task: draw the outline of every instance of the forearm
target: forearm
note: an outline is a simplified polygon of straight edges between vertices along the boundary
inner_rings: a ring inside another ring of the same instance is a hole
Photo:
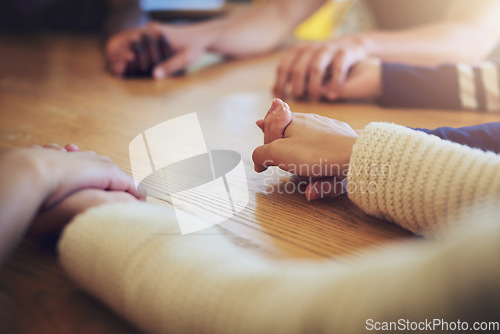
[[[392,62],[402,62],[419,65],[435,65],[445,62],[457,62],[472,63],[486,59],[500,40],[500,22],[497,18],[500,14],[500,2],[495,0],[477,0],[472,7],[469,0],[454,1],[447,14],[441,21],[392,32],[371,32],[361,35],[363,44],[370,55]]]
[[[147,204],[135,203],[129,205],[112,205],[90,210],[76,218],[65,230],[58,247],[60,263],[69,275],[81,286],[145,332],[152,333],[358,333],[366,332],[366,320],[386,321],[402,318],[414,320],[424,319],[437,314],[444,319],[468,319],[472,314],[462,312],[471,304],[477,305],[474,309],[479,315],[486,310],[498,310],[487,297],[498,292],[498,266],[490,265],[498,260],[498,227],[494,234],[475,229],[465,231],[460,237],[447,244],[440,242],[389,248],[382,252],[364,256],[365,261],[361,264],[340,265],[334,261],[274,261],[251,253],[234,245],[221,234],[213,233],[196,236],[180,236],[173,210]],[[494,221],[495,215],[483,215],[490,221]],[[462,268],[462,275],[449,268]]]
[[[38,163],[27,155],[25,150],[15,150],[17,151],[4,152],[0,154],[0,182],[1,186],[0,191],[0,265],[8,253],[19,241],[24,234],[43,202],[45,197],[46,187],[42,176],[42,171]]]
[[[210,29],[215,29],[217,36],[209,48],[213,51],[230,56],[241,57],[264,52],[269,51],[280,46],[291,33],[294,28],[308,17],[323,4],[325,0],[298,1],[284,0],[274,0],[263,5],[252,8],[238,15],[233,15],[221,20],[210,23]]]
[[[385,107],[401,107],[478,110],[496,112],[500,111],[500,90],[499,83],[500,71],[498,65],[491,63],[484,63],[477,66],[447,64],[436,67],[422,67],[399,64],[382,63],[380,78],[381,93],[376,102]]]
[[[478,32],[466,25],[455,22],[442,22],[399,31],[374,31],[354,36],[363,46],[368,54],[389,62],[401,62],[416,65],[434,66],[444,62],[458,62],[471,63],[484,60],[495,47],[494,39],[489,36],[490,40],[485,40],[486,36],[480,36]]]
[[[500,157],[493,153],[487,153],[447,141],[396,125],[383,123],[373,123],[366,127],[353,148],[348,175],[349,185],[349,198],[367,213],[396,223],[413,232],[424,235],[433,235],[439,231],[450,227],[452,217],[466,207],[477,205],[489,200],[495,200],[500,193]]]
[[[500,123],[487,123],[485,124],[459,128],[441,127],[434,129],[428,129],[416,128],[415,130],[431,134],[445,140],[451,141],[457,143],[471,147],[480,149],[484,151],[490,151],[500,155]]]

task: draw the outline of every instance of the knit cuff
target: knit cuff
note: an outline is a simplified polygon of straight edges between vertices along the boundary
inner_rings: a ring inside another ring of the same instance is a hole
[[[458,215],[461,208],[477,204],[487,199],[500,194],[500,157],[492,153],[488,153],[450,142],[397,125],[385,123],[372,123],[366,127],[353,148],[348,175],[349,185],[348,191],[350,199],[368,214],[396,223],[417,234],[431,235],[454,224],[451,217]]]

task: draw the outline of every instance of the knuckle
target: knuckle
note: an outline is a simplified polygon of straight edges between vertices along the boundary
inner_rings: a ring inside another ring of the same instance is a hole
[[[326,44],[322,45],[322,46],[318,48],[318,53],[321,53],[322,54],[331,52],[333,50],[333,46],[328,44]]]
[[[287,70],[287,66],[282,62],[278,65],[277,70],[277,72],[280,74],[285,73]]]
[[[318,65],[320,64],[315,64],[311,66],[310,71],[311,74],[316,76],[321,74],[322,70],[320,66]]]

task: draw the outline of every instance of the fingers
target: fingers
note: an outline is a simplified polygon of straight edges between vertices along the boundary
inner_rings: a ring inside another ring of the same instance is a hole
[[[319,100],[322,94],[323,83],[327,80],[328,72],[328,67],[335,52],[330,46],[324,45],[316,52],[311,60],[309,67],[309,77],[307,91],[307,96],[310,101],[315,102]]]
[[[126,64],[125,74],[129,77],[144,76],[153,76],[153,70],[162,62],[171,57],[174,53],[166,37],[158,32],[153,32],[149,31],[131,40],[128,47],[132,53],[132,57],[128,58],[125,64]]]
[[[315,50],[313,49],[308,49],[303,51],[293,67],[291,80],[292,96],[297,99],[303,98],[307,98],[307,90],[306,90],[309,79],[310,69],[310,64],[314,56]]]
[[[350,45],[346,46],[341,46],[331,43],[320,45],[313,44],[296,46],[283,58],[278,67],[278,71],[276,81],[273,89],[275,96],[284,97],[286,93],[287,86],[291,86],[291,93],[293,97],[298,99],[305,98],[314,102],[325,96],[330,101],[336,101],[340,96],[351,67],[358,62],[366,57],[366,53],[362,48]]]
[[[256,125],[261,129],[264,134],[265,130],[265,120],[263,119],[258,120],[256,121]]]
[[[171,57],[174,53],[173,49],[167,39],[164,35],[160,35],[159,40],[158,38],[159,50],[161,59],[167,59]]]
[[[347,179],[341,180],[335,177],[330,177],[332,178],[327,178],[318,180],[314,180],[309,183],[306,189],[305,195],[308,201],[324,198],[329,198],[338,196],[347,192]]]
[[[149,72],[162,58],[161,57],[159,46],[159,41],[148,34],[143,34],[141,39],[142,43],[146,48],[149,52],[148,51],[149,57],[149,66],[152,68],[148,68]]]
[[[265,171],[268,167],[276,165],[272,159],[271,158],[271,146],[270,144],[266,144],[256,148],[253,153],[252,155],[252,159],[254,163],[254,170],[259,173]]]
[[[55,143],[48,143],[50,144],[46,144],[42,147],[45,149],[51,149],[57,151],[66,152],[65,148],[62,147]]]
[[[332,70],[331,78],[324,88],[324,95],[328,100],[333,101],[343,96],[343,92],[347,78],[350,73],[352,67],[360,62],[367,57],[366,53],[363,49],[354,47],[345,47],[338,50],[332,60],[330,66]],[[359,88],[363,90],[363,87]]]
[[[57,144],[53,143],[48,143],[50,144],[45,144],[43,147],[39,145],[34,145],[29,148],[32,149],[51,149],[64,152],[64,151],[71,152],[79,152],[79,147],[76,145],[72,143],[67,144],[64,148],[63,148]]]
[[[106,183],[101,184],[99,188],[110,191],[123,191],[129,193],[138,199],[142,200],[146,200],[146,191],[144,187],[140,186],[136,187],[133,178],[125,173],[110,161],[107,162],[108,166],[107,178],[104,179]]]
[[[270,114],[266,115],[264,127],[264,144],[268,144],[274,141],[274,140],[283,138],[285,130],[292,120],[291,112],[287,104],[279,99],[274,99],[273,104],[274,108]]]
[[[76,145],[72,143],[70,143],[65,146],[66,151],[71,152],[79,152],[79,147]]]
[[[141,74],[146,73],[150,64],[150,59],[149,52],[146,46],[142,44],[142,40],[140,41],[134,41],[131,43],[131,47],[134,53],[138,71]]]
[[[322,96],[325,77],[327,74],[327,69],[335,54],[336,50],[332,45],[328,44],[319,45],[313,44],[303,45],[294,47],[283,59],[278,66],[278,72],[275,85],[273,89],[275,95],[281,97],[285,97],[287,85],[291,85],[291,93],[294,98],[306,98],[312,101],[317,101]]]
[[[125,31],[111,37],[106,44],[106,53],[108,60],[108,67],[113,74],[119,76],[123,76],[126,74],[127,66],[128,62],[132,62],[134,59],[134,53],[130,48],[130,44],[129,40],[134,34],[134,32],[129,31]]]
[[[131,48],[134,53],[134,60],[136,61],[137,67],[138,75],[151,75],[152,68],[163,59],[162,54],[160,50],[160,39],[149,34],[143,33],[138,41],[131,41]]]
[[[299,45],[292,48],[291,52],[288,52],[278,65],[276,81],[273,90],[275,96],[281,97],[285,97],[286,91],[286,87],[290,80],[293,67],[299,57],[304,50],[305,46]]]
[[[163,79],[180,73],[188,67],[196,59],[200,52],[188,49],[184,49],[176,53],[169,58],[154,67],[153,72],[153,77],[156,79]]]

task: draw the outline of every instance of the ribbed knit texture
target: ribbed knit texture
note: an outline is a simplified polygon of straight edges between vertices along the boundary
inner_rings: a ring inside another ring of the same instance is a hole
[[[487,199],[498,198],[500,194],[500,157],[493,153],[488,153],[453,143],[400,126],[386,123],[372,123],[366,127],[353,148],[348,176],[350,199],[367,213],[396,223],[417,234],[430,235],[449,227],[458,221],[451,217],[457,217],[464,208],[478,205]]]
[[[499,209],[495,207],[461,214],[460,220],[472,223],[458,229],[447,238],[395,246],[366,255],[363,263],[340,264],[329,261],[287,261],[271,260],[235,246],[215,228],[198,234],[180,236],[174,213],[166,208],[143,203],[121,203],[94,208],[79,216],[65,229],[59,245],[60,261],[67,273],[84,288],[147,333],[343,333],[367,333],[366,320],[385,321],[437,319],[469,321],[498,320],[500,316],[500,238]],[[459,205],[479,202],[481,195],[495,194],[496,172],[492,165],[497,159],[491,155],[442,142],[426,135],[388,124],[372,124],[367,129],[354,149],[352,164],[357,165],[373,160],[378,163],[392,163],[391,177],[362,178],[350,172],[350,182],[372,180],[388,182],[377,193],[364,196],[354,192],[349,195],[366,211],[386,217],[418,232],[436,231],[431,224],[446,226],[437,219],[457,210]],[[476,179],[461,181],[467,170]],[[425,189],[426,184],[431,186],[436,195]],[[446,191],[436,187],[436,183],[446,187]],[[482,169],[482,173],[474,172],[474,168]],[[428,177],[420,179],[413,175]]]

